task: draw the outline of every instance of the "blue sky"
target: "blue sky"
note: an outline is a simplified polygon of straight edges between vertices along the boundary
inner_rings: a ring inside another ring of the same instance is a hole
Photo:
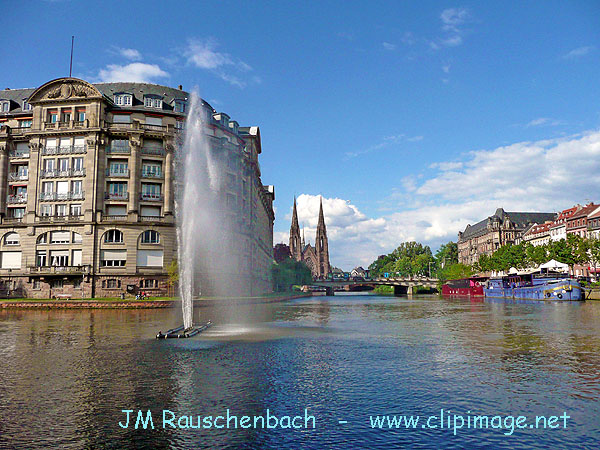
[[[196,85],[202,97],[243,125],[259,125],[263,141],[263,183],[276,185],[276,241],[286,240],[292,198],[298,195],[300,219],[305,225],[307,239],[313,239],[319,195],[323,196],[333,264],[348,269],[388,252],[404,240],[416,239],[435,247],[455,237],[458,230],[493,213],[496,208],[553,211],[590,200],[600,201],[600,3],[596,1],[462,2],[328,2],[194,2],[112,1],[93,2],[59,1],[5,2],[2,15],[2,87],[36,87],[51,79],[68,74],[70,35],[76,35],[73,75],[91,81],[142,80],[191,89]]]

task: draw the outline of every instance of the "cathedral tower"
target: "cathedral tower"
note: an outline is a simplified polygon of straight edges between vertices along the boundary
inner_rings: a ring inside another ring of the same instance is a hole
[[[290,254],[293,259],[297,261],[302,261],[302,250],[300,233],[300,229],[298,221],[297,209],[296,204],[296,199],[294,198],[293,210],[293,214],[289,238],[289,244]]]
[[[315,244],[318,263],[318,276],[324,278],[327,276],[330,271],[329,255],[328,246],[328,241],[323,211],[322,198],[320,200],[320,206],[318,222],[316,234],[316,240]]]

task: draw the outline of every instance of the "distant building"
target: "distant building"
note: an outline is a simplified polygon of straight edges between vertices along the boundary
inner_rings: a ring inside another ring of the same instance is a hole
[[[351,277],[357,277],[368,278],[369,276],[369,270],[363,268],[363,267],[360,266],[353,269],[352,268],[351,274],[350,272]]]
[[[294,198],[292,223],[290,229],[289,246],[291,255],[294,260],[304,262],[311,271],[313,278],[318,279],[325,279],[331,270],[329,259],[328,241],[323,211],[322,200],[321,198],[315,244],[314,248],[311,244],[306,244],[300,235],[300,230],[297,213],[296,201]]]
[[[588,231],[588,216],[593,215],[600,210],[600,205],[591,203],[587,205],[582,207],[581,207],[572,215],[567,219],[566,227],[566,231],[567,235],[572,234],[577,235],[581,237],[587,237]]]
[[[574,214],[581,209],[580,204],[571,208],[561,211],[557,216],[555,220],[550,227],[550,237],[551,241],[558,241],[562,239],[566,239],[567,235],[566,228],[567,224],[567,220]]]
[[[550,242],[550,228],[554,222],[548,221],[547,223],[541,224],[534,223],[529,225],[520,235],[515,242],[517,244],[521,242],[526,242],[531,244],[534,246],[539,246],[547,244]]]
[[[587,221],[588,225],[588,230],[590,238],[591,237],[600,238],[600,211],[598,211],[593,213],[589,216]]]
[[[473,225],[467,225],[464,231],[458,233],[458,249],[459,263],[466,264],[472,264],[478,261],[481,254],[491,255],[501,246],[507,244],[514,244],[517,240],[520,234],[530,225],[536,223],[544,223],[548,221],[553,221],[556,213],[525,212],[505,212],[503,208],[498,208],[493,215]]]

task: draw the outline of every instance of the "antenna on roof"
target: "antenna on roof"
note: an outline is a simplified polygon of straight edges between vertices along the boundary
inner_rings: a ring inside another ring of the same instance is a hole
[[[72,36],[71,51],[70,58],[70,62],[69,79],[72,75],[72,70],[73,54],[74,40],[74,36]]]

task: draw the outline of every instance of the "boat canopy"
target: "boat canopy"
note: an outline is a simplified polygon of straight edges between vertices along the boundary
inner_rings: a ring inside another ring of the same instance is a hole
[[[557,271],[562,272],[568,272],[569,267],[567,264],[559,262],[553,259],[541,265],[537,268],[540,269],[544,269]]]

